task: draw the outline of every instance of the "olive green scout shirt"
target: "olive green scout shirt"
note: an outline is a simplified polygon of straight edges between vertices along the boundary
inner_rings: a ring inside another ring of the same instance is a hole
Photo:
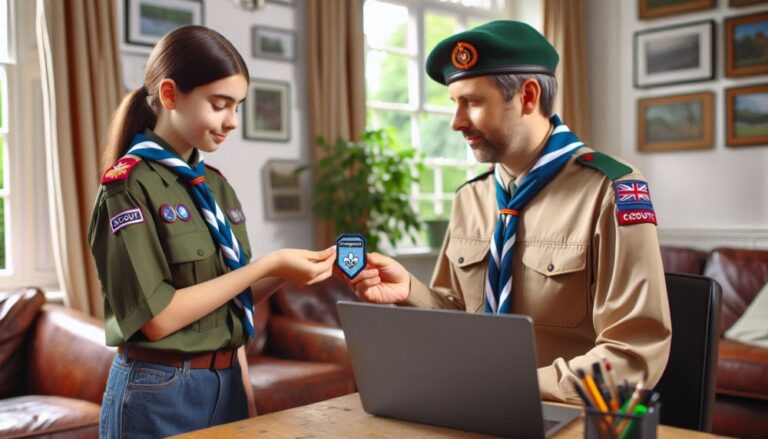
[[[95,259],[105,298],[105,312],[107,345],[114,346],[125,343],[157,349],[184,352],[199,352],[235,348],[245,344],[246,337],[239,310],[229,302],[192,324],[158,341],[149,341],[139,329],[166,307],[177,290],[218,277],[229,270],[185,182],[170,169],[154,161],[140,160],[129,172],[128,178],[102,184],[93,210],[89,232],[89,242]],[[251,253],[240,203],[233,189],[222,175],[209,168],[206,173],[206,182],[227,218],[248,260]],[[166,149],[173,151],[169,145],[151,132],[146,132],[152,139]],[[199,155],[196,149],[188,162],[193,166],[198,163]],[[118,229],[113,233],[113,220],[119,221]]]

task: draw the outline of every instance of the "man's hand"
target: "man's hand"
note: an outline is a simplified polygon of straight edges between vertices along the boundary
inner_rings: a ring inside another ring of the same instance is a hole
[[[351,286],[359,297],[366,301],[379,304],[390,304],[402,302],[408,297],[410,290],[410,275],[404,267],[392,258],[376,253],[368,253],[366,268],[357,275],[354,279],[350,280],[337,267],[333,270]]]

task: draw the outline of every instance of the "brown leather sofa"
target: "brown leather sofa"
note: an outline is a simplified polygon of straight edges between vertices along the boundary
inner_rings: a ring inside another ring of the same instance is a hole
[[[100,406],[110,366],[116,350],[105,345],[104,322],[79,312],[56,305],[45,305],[43,293],[37,288],[24,288],[0,297],[0,437],[97,438]],[[248,345],[249,369],[257,410],[261,414],[316,402],[353,392],[355,388],[346,353],[346,346],[341,330],[272,314],[266,302],[257,307],[256,320],[259,337]]]
[[[44,294],[36,288],[24,288],[9,294],[0,300],[0,437],[12,436],[20,437],[83,438],[97,437],[100,405],[110,365],[116,351],[104,345],[103,323],[76,311],[53,305],[44,305]]]
[[[722,338],[722,334],[735,323],[768,280],[768,251],[727,248],[718,248],[708,252],[684,248],[662,247],[662,255],[665,271],[700,274],[713,278],[721,285],[723,293],[723,304],[720,329],[721,335],[717,373],[716,396],[712,432],[718,434],[747,438],[765,437],[768,427],[768,349],[740,343]]]

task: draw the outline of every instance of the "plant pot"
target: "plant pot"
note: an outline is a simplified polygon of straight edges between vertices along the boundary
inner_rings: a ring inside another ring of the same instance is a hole
[[[435,249],[439,249],[442,245],[447,229],[448,224],[448,220],[426,220],[425,223],[427,227],[427,243],[429,247]]]

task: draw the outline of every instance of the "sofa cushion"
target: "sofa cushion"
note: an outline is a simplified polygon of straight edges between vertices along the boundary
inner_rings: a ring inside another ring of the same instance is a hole
[[[329,363],[284,360],[266,356],[261,356],[256,358],[249,358],[249,369],[250,381],[252,385],[257,412],[263,414],[317,402],[355,392],[354,384],[345,369],[340,365]]]
[[[723,303],[720,329],[721,335],[730,328],[737,319],[742,315],[761,289],[768,281],[768,251],[725,248],[717,248],[710,253],[705,270],[704,275],[713,278],[721,285],[723,294],[722,298]]]
[[[664,272],[677,273],[702,274],[707,256],[707,252],[693,249],[679,247],[661,246],[661,254]]]
[[[0,437],[14,436],[19,437],[50,435],[45,437],[66,438],[98,438],[98,428],[100,412],[100,405],[91,402],[75,399],[53,396],[28,395],[0,400]]]
[[[768,349],[724,339],[719,343],[719,356],[717,378],[717,393],[768,400],[768,353]]]
[[[38,288],[22,288],[14,291],[0,298],[0,398],[16,395],[21,391],[20,387],[24,382],[22,364],[24,356],[19,354],[19,350],[39,310],[45,301],[44,294]]]
[[[751,344],[765,348],[768,348],[768,282],[757,296],[747,308],[743,315],[725,332],[725,338],[747,344]]]

